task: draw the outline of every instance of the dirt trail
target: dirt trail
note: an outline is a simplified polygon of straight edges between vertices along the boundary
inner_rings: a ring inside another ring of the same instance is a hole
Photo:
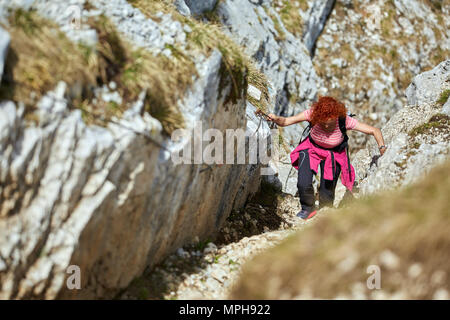
[[[134,281],[125,291],[118,295],[118,299],[226,299],[231,289],[240,276],[242,265],[255,255],[277,244],[297,230],[319,219],[328,209],[323,209],[313,218],[305,222],[295,216],[300,209],[299,199],[288,194],[280,193],[263,186],[260,192],[253,197],[240,212],[233,212],[227,220],[214,242],[206,241],[202,242],[198,241],[191,245],[179,249],[162,263],[150,272],[148,271]]]

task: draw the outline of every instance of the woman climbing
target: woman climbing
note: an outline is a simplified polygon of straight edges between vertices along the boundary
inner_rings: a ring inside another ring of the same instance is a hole
[[[291,117],[284,117],[273,114],[266,115],[267,119],[283,127],[304,121],[310,121],[311,129],[309,135],[291,152],[290,156],[292,165],[298,170],[298,180],[297,184],[302,210],[296,215],[306,220],[316,215],[314,196],[314,191],[312,183],[313,174],[317,174],[320,164],[321,175],[319,191],[319,207],[333,205],[337,180],[342,171],[341,181],[351,193],[355,179],[355,171],[348,158],[347,139],[346,130],[355,130],[366,134],[373,135],[378,145],[382,156],[386,150],[381,130],[375,127],[362,123],[347,115],[347,111],[344,104],[331,97],[320,97],[318,101],[313,104],[311,108]]]

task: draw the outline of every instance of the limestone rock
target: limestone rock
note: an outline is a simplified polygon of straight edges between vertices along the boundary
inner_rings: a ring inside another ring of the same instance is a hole
[[[327,0],[325,1],[313,1],[312,5],[306,13],[307,17],[303,33],[303,37],[302,39],[304,44],[312,56],[313,55],[316,41],[323,29],[329,15],[330,14],[336,0]]]
[[[447,115],[450,116],[450,99],[448,99],[446,103],[445,103],[443,107],[442,112]]]
[[[155,54],[163,52],[167,44],[176,45],[184,50],[186,43],[186,34],[180,22],[173,20],[169,14],[160,13],[159,18],[159,22],[147,18],[141,11],[134,7],[127,0],[98,0],[92,3],[97,8],[91,12],[81,11],[83,5],[86,0],[74,0],[68,8],[66,1],[54,0],[35,1],[31,1],[31,7],[36,10],[42,15],[56,22],[69,38],[76,42],[82,42],[89,45],[94,45],[96,41],[96,35],[95,30],[90,29],[84,22],[87,17],[104,14],[115,24],[119,32],[121,32],[137,46],[152,50]],[[79,27],[73,28],[71,16],[77,17],[79,14]]]
[[[419,105],[425,103],[433,103],[437,101],[444,90],[450,90],[450,59],[445,61],[444,61],[431,70],[420,74],[416,76],[406,90],[406,96],[409,105]]]
[[[184,0],[185,3],[190,10],[191,14],[198,15],[204,13],[204,12],[213,10],[218,0]]]
[[[442,90],[450,87],[448,80],[449,73],[442,73],[450,61],[439,64],[435,69],[417,76],[409,87],[409,100],[419,104],[417,105],[407,105],[397,112],[382,129],[384,139],[388,147],[384,155],[380,157],[376,143],[372,140],[367,144],[367,148],[358,152],[352,161],[356,171],[362,194],[372,193],[379,190],[393,189],[398,186],[409,185],[428,172],[431,168],[448,159],[450,148],[450,119],[441,116],[441,120],[432,117],[442,113],[442,106],[435,102]],[[434,90],[434,94],[429,93],[431,86],[440,89]],[[426,125],[431,119],[432,124]]]
[[[271,1],[226,0],[218,2],[215,12],[228,31],[231,38],[244,47],[245,52],[250,56],[255,58],[257,65],[273,85],[275,93],[275,108],[271,112],[285,116],[291,116],[305,109],[316,97],[321,80],[315,73],[309,53],[307,49],[300,39],[295,38],[284,26],[279,15],[271,5]],[[297,126],[287,127],[284,134],[288,144],[294,146],[298,141],[301,131]],[[296,97],[295,101],[289,98]]]

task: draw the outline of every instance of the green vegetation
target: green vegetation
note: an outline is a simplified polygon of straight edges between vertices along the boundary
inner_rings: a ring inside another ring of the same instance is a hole
[[[160,11],[171,15],[173,19],[189,26],[191,31],[186,34],[188,43],[187,47],[189,54],[195,55],[198,51],[208,56],[213,50],[220,50],[223,60],[220,70],[221,75],[219,92],[221,93],[226,86],[231,85],[231,89],[225,100],[225,104],[230,102],[236,103],[238,99],[246,98],[251,100],[252,98],[246,95],[247,87],[249,83],[253,85],[262,91],[264,97],[268,97],[267,92],[267,80],[260,70],[255,67],[253,60],[244,53],[242,48],[231,39],[222,31],[222,27],[218,22],[218,18],[215,13],[215,8],[205,15],[211,21],[208,24],[190,17],[185,17],[178,13],[171,1],[165,0],[160,1],[128,0],[131,4],[142,11],[145,15],[154,20],[159,20],[155,15],[156,12]],[[256,107],[264,109],[267,103],[267,99],[260,102],[253,101]]]
[[[405,49],[415,47],[417,53],[423,52],[424,48],[433,46],[425,65],[419,72],[423,72],[432,68],[448,58],[450,52],[442,46],[431,43],[431,39],[423,34],[424,27],[427,26],[432,29],[437,40],[441,42],[445,39],[444,21],[445,15],[436,6],[433,0],[422,0],[425,6],[430,7],[434,12],[438,22],[433,25],[418,18],[411,22],[415,32],[409,34],[402,32],[405,28],[400,24],[400,20],[394,1],[386,1],[380,5],[381,17],[374,17],[374,12],[367,6],[354,0],[350,11],[348,6],[339,1],[336,2],[330,21],[333,21],[346,29],[341,33],[328,32],[336,44],[330,47],[317,48],[314,61],[314,66],[318,75],[324,78],[328,87],[335,87],[328,92],[340,100],[348,99],[350,95],[357,95],[362,91],[368,91],[372,82],[376,79],[380,79],[382,75],[392,74],[395,80],[391,87],[398,96],[402,95],[411,82],[413,75],[411,67],[414,62],[410,60],[410,56]],[[374,45],[375,41],[367,41],[367,30],[370,22],[374,22],[374,32],[380,35],[384,45]],[[348,49],[348,44],[346,39],[353,39],[352,43],[358,43],[357,47],[349,47],[360,51],[358,62]],[[349,68],[338,68],[329,63],[336,58],[344,58],[348,63]],[[360,23],[354,24],[347,23],[355,12],[362,16]],[[371,108],[364,99],[357,102],[362,109]],[[331,75],[339,81],[338,85],[330,83]],[[378,20],[373,18],[381,18],[379,26],[375,25]],[[346,52],[351,53],[345,58]],[[371,70],[365,74],[364,70]],[[377,63],[381,59],[383,63]],[[353,86],[349,89],[349,83]]]
[[[98,74],[100,74],[102,84],[113,80],[117,83],[119,91],[126,101],[135,101],[142,90],[146,91],[145,108],[150,114],[162,123],[164,130],[169,136],[173,130],[184,126],[183,118],[177,107],[177,101],[184,93],[187,88],[192,82],[191,75],[196,73],[193,61],[184,55],[174,46],[166,47],[172,52],[172,57],[168,57],[162,54],[156,55],[142,48],[134,48],[120,37],[111,22],[106,17],[102,16],[98,19],[91,19],[89,23],[98,33],[99,41],[96,52],[97,59],[100,58]],[[124,106],[120,106],[117,110],[123,111]],[[91,59],[95,60],[95,56]]]
[[[213,263],[217,263],[215,264],[219,263],[219,259],[224,255],[216,255],[215,254]]]
[[[216,12],[217,9],[219,5],[222,0],[217,0],[213,8],[209,11],[203,12],[203,16],[207,18],[210,22],[217,24],[221,23],[220,22],[220,20]]]
[[[93,10],[95,9],[95,5],[94,7],[91,2],[88,0],[86,0],[83,6],[83,9],[88,11]]]
[[[135,277],[129,286],[133,288],[136,293],[137,298],[140,300],[145,300],[149,299],[150,295],[150,293],[147,287],[146,283],[146,279],[142,276]]]
[[[448,99],[450,95],[450,89],[446,90],[444,90],[441,94],[439,99],[438,99],[437,103],[443,106],[448,100]]]
[[[298,12],[294,6],[294,2],[290,1],[283,1],[283,6],[280,11],[280,17],[283,23],[287,30],[297,37],[302,38],[302,32],[303,22],[301,17]]]
[[[442,0],[423,0],[424,3],[429,5],[432,9],[433,10],[438,12],[436,13],[442,13]]]
[[[283,129],[284,128],[279,126],[278,129],[278,142],[279,146],[281,146],[286,153],[287,154],[289,154],[291,151],[291,149],[285,140],[283,134],[284,134]]]
[[[263,99],[251,102],[258,108],[266,110],[268,102],[267,79],[254,65],[252,60],[242,52],[241,48],[224,34],[217,24],[207,24],[178,14],[170,1],[129,1],[153,19],[158,20],[154,14],[159,11],[169,13],[193,30],[187,34],[188,44],[187,54],[172,44],[165,47],[171,52],[171,58],[161,54],[155,55],[145,49],[135,48],[118,34],[114,25],[104,16],[89,19],[88,24],[97,31],[99,41],[95,48],[80,44],[73,44],[56,26],[33,11],[17,10],[10,15],[10,25],[8,29],[12,37],[11,46],[6,65],[4,79],[0,88],[0,98],[25,102],[28,120],[34,120],[33,111],[38,100],[45,92],[53,89],[59,81],[64,81],[68,84],[71,107],[80,109],[86,122],[102,125],[113,116],[120,116],[142,91],[146,92],[144,104],[147,111],[162,123],[164,131],[169,136],[173,130],[184,126],[184,120],[176,104],[192,81],[192,76],[197,72],[192,58],[199,51],[207,55],[216,48],[222,53],[223,59],[221,70],[220,93],[226,85],[231,85],[231,89],[224,101],[236,103],[239,99],[245,98],[248,80],[263,93]],[[117,85],[117,89],[125,102],[120,105],[114,102],[94,101],[93,88],[106,85],[113,80]]]
[[[19,9],[11,13],[7,30],[11,35],[11,45],[6,65],[5,76],[0,89],[0,98],[25,102],[28,115],[32,118],[32,112],[39,98],[46,92],[53,89],[59,81],[65,81],[69,88],[68,96],[73,108],[80,108],[86,121],[103,124],[105,119],[120,115],[138,96],[141,91],[146,90],[145,109],[162,123],[165,133],[169,134],[175,129],[184,125],[182,116],[176,106],[176,102],[192,81],[191,75],[196,73],[193,62],[174,48],[170,48],[174,58],[169,58],[161,54],[155,55],[146,50],[135,48],[120,36],[111,22],[104,16],[89,19],[88,24],[97,31],[99,40],[97,46],[93,48],[82,44],[78,45],[70,41],[54,24],[39,16],[36,12]],[[93,88],[107,84],[113,80],[117,85],[117,89],[125,102],[121,105],[99,101],[94,104]]]
[[[25,103],[27,111],[31,111],[34,105],[44,92],[53,89],[59,81],[64,80],[70,86],[81,86],[84,90],[96,86],[96,76],[87,67],[84,51],[67,39],[64,34],[58,31],[57,26],[47,20],[40,17],[35,12],[18,9],[9,15],[9,25],[6,29],[11,34],[11,42],[6,61],[4,74],[0,90],[0,99],[8,99]]]
[[[197,250],[203,252],[203,250],[207,247],[208,243],[212,242],[213,241],[209,238],[203,241],[199,241],[194,247],[196,251]]]
[[[393,69],[395,75],[399,75],[399,71],[402,67],[400,63],[400,58],[395,47],[389,50],[385,47],[376,45],[372,46],[368,43],[361,41],[361,45],[357,49],[341,39],[336,34],[332,34],[333,38],[335,42],[341,44],[333,48],[318,48],[316,55],[316,59],[315,68],[318,74],[324,78],[327,74],[322,65],[323,64],[332,69],[332,75],[339,79],[339,85],[330,90],[330,94],[335,96],[339,99],[347,99],[349,92],[356,94],[368,89],[367,86],[370,82],[379,77],[384,70],[379,64],[371,64],[372,72],[367,74],[359,74],[356,78],[362,80],[355,82],[347,76],[355,70],[354,66],[360,65],[360,61],[355,61],[355,50],[363,54],[363,58],[359,60],[374,61],[381,59],[387,67]],[[389,15],[380,21],[380,31],[385,39],[395,37],[390,32],[395,22],[394,16],[395,12],[393,3],[386,2],[385,7],[381,9]],[[344,24],[346,29],[344,32],[350,34],[354,37],[364,39],[366,35],[367,22],[366,24],[363,19],[360,24],[356,24],[350,28],[348,24]],[[333,15],[340,21],[348,20],[352,11],[349,11],[347,6],[337,1],[335,6]],[[366,10],[359,4],[353,3],[350,7],[368,21],[373,20],[372,13]],[[332,65],[330,67],[328,62],[335,58],[344,58],[347,62],[350,68],[340,68]],[[402,83],[402,88],[393,88],[399,92],[406,87],[407,83]],[[354,83],[352,89],[347,88],[349,82]],[[353,80],[356,77],[352,75]],[[405,79],[410,77],[404,77]]]
[[[433,129],[448,129],[450,126],[450,117],[444,114],[438,114],[431,117],[429,121],[423,124],[412,129],[408,134],[412,137],[422,134],[428,133]]]
[[[417,153],[417,151],[413,150],[412,150],[407,153],[407,157],[408,159],[412,156],[416,155]]]
[[[381,22],[381,30],[382,34],[385,38],[390,36],[394,26],[395,21],[394,19],[396,12],[396,8],[394,3],[390,2],[388,2],[385,7],[385,12],[389,13],[388,14]]]
[[[300,15],[299,10],[306,12],[308,9],[308,2],[305,0],[284,0],[280,1],[274,1],[273,4],[275,7],[279,9],[279,14],[282,22],[287,30],[291,33],[298,38],[302,38],[303,34],[303,29],[304,21]]]

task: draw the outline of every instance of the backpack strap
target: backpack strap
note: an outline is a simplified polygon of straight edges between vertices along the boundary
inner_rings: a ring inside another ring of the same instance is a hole
[[[348,140],[347,134],[346,131],[347,131],[346,128],[346,117],[339,117],[339,126],[340,130],[342,133],[344,137],[345,141]]]
[[[339,117],[339,128],[344,137],[344,141],[342,142],[347,142],[348,140],[347,132],[346,127],[346,117]],[[308,137],[311,130],[312,129],[311,122],[308,121],[308,125],[303,131],[300,139],[299,144]],[[355,116],[354,114],[350,114],[351,117]],[[307,134],[305,138],[305,132],[307,133]]]
[[[300,140],[298,144],[302,143],[307,138],[308,138],[312,127],[311,124],[312,123],[308,121],[308,124],[304,129],[300,138]],[[305,132],[307,133],[306,138],[305,136]]]
[[[344,137],[344,142],[347,142],[346,147],[348,169],[348,173],[350,181],[351,181],[351,176],[350,159],[349,154],[348,139],[346,127],[346,117],[339,117],[339,127]],[[351,115],[349,116],[353,116],[355,115]]]

